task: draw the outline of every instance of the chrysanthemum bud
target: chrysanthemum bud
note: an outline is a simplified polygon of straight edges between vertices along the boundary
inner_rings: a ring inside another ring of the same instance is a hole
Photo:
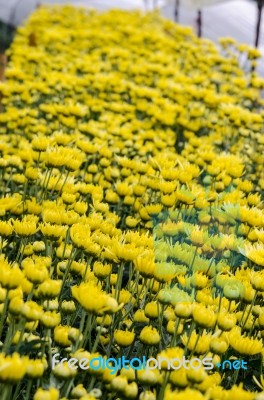
[[[155,328],[151,326],[147,326],[143,328],[140,334],[140,341],[145,344],[147,345],[151,345],[151,346],[155,345],[160,342],[160,336],[156,328]]]

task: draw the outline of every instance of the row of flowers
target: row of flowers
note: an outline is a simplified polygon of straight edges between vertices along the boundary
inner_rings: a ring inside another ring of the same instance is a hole
[[[228,39],[221,40],[221,52],[211,41],[197,39],[190,29],[165,20],[155,13],[146,15],[116,11],[101,14],[71,7],[40,7],[18,31],[10,50],[5,82],[1,84],[0,145],[0,253],[0,377],[1,399],[50,400],[75,399],[206,400],[262,400],[264,390],[263,367],[264,220],[263,201],[264,179],[263,100],[261,96],[264,80],[254,72],[259,52]],[[65,362],[52,368],[52,356],[57,353],[66,358],[131,357],[197,358],[212,357],[214,369],[170,370],[163,364],[161,370],[144,370],[122,369],[113,374],[107,369],[74,370]],[[228,359],[244,360],[250,366],[249,370],[230,371],[219,369],[218,364]]]

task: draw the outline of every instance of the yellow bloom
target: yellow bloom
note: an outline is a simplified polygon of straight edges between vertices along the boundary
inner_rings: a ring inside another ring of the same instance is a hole
[[[134,228],[139,224],[140,220],[136,218],[131,217],[133,216],[128,216],[125,221],[127,226],[130,228]]]
[[[21,221],[19,220],[12,220],[12,223],[14,231],[20,236],[25,237],[30,236],[36,233],[38,229],[37,227],[37,223],[38,217],[37,219],[33,218],[29,218],[29,215],[28,217],[24,217]]]
[[[237,352],[242,355],[254,355],[262,352],[263,348],[263,345],[261,340],[259,340],[247,337],[241,335],[240,329],[237,327],[232,329],[229,333],[228,337],[231,347]]]
[[[164,397],[164,400],[184,400],[188,399],[197,400],[205,400],[205,397],[197,390],[187,388],[186,390],[182,391],[171,391],[170,387],[168,386],[166,389]]]
[[[67,362],[63,362],[65,363],[61,363],[55,366],[53,370],[53,373],[57,378],[65,380],[69,379],[73,377],[77,374],[77,369],[71,368]]]
[[[117,301],[109,296],[97,286],[93,283],[81,283],[80,286],[73,286],[71,290],[73,296],[81,305],[86,311],[98,315],[100,315],[105,312],[110,311],[114,311],[117,306]]]
[[[142,330],[139,337],[141,342],[147,345],[153,346],[160,342],[160,336],[156,328],[155,328],[151,326],[147,326],[142,329]]]
[[[63,347],[66,347],[71,345],[71,342],[68,335],[71,328],[72,327],[59,325],[55,327],[54,332],[54,341],[58,344]]]
[[[51,388],[47,390],[41,389],[43,388],[38,388],[38,389],[34,395],[33,400],[59,400],[59,390],[55,388]]]
[[[87,243],[89,242],[90,236],[91,231],[89,225],[85,225],[80,223],[76,223],[71,226],[70,231],[70,235],[73,242],[76,247],[83,250],[87,248]]]
[[[253,400],[257,397],[255,397],[255,393],[252,393],[243,389],[243,383],[242,383],[238,385],[234,385],[226,394],[225,398],[228,400]]]
[[[33,301],[28,301],[24,303],[22,308],[20,312],[24,317],[27,321],[34,321],[39,320],[42,314],[42,308],[40,305]]]
[[[67,314],[74,314],[76,311],[76,307],[74,301],[68,301],[64,300],[61,304],[62,311],[66,313]]]
[[[61,320],[61,316],[60,314],[53,311],[48,311],[44,313],[43,313],[40,318],[41,324],[48,328],[53,328],[60,324]]]
[[[24,268],[24,272],[27,279],[31,282],[35,284],[38,284],[43,282],[48,279],[49,275],[47,267],[44,264],[40,263],[34,263],[33,259],[28,258],[24,259],[22,264]]]
[[[109,264],[104,264],[98,261],[96,261],[93,266],[93,271],[95,276],[100,279],[104,279],[111,274],[112,268],[113,267]]]
[[[158,262],[157,264],[156,262],[154,276],[156,280],[163,283],[171,281],[177,274],[177,266],[171,262]]]
[[[255,245],[247,245],[244,250],[241,250],[241,253],[246,255],[246,257],[250,259],[254,263],[259,266],[264,267],[264,245],[259,243]]]
[[[212,328],[215,324],[216,320],[216,316],[213,310],[199,303],[195,303],[193,307],[192,313],[194,321],[200,326],[204,328]]]
[[[190,362],[192,362],[193,368],[188,369],[186,372],[187,378],[189,382],[198,384],[203,382],[208,376],[203,366],[200,365],[197,360],[192,361],[191,359]]]
[[[48,280],[43,281],[38,287],[36,291],[37,296],[40,297],[50,299],[52,299],[59,295],[61,288],[62,282],[61,280],[57,280],[47,279]]]
[[[7,237],[11,235],[13,231],[13,227],[12,226],[9,222],[5,221],[0,221],[0,235],[4,237]]]
[[[149,318],[147,318],[144,312],[144,310],[142,310],[138,309],[138,311],[137,309],[134,315],[134,321],[137,322],[141,323],[146,322],[146,323],[149,322]]]
[[[134,332],[119,330],[115,330],[114,334],[114,338],[117,344],[121,347],[125,347],[129,346],[133,343],[135,338],[135,334]]]
[[[137,257],[134,261],[135,268],[136,268],[143,277],[150,278],[154,276],[155,268],[155,264],[153,256],[146,254],[147,255],[137,256]]]
[[[16,266],[12,268],[8,263],[2,256],[0,259],[0,282],[3,288],[12,289],[18,287],[21,283],[21,282],[24,277],[24,275],[22,271]]]
[[[177,302],[174,309],[175,314],[177,317],[185,319],[190,317],[192,313],[193,306],[192,303],[184,302]]]
[[[221,311],[217,316],[217,323],[220,329],[224,331],[229,331],[236,325],[236,321],[237,321],[236,317],[234,314],[228,313],[225,311]]]
[[[34,360],[28,360],[27,370],[26,373],[27,377],[32,378],[38,378],[42,377],[44,373],[48,366],[47,363],[46,359],[40,360],[41,359],[38,359]]]
[[[198,336],[196,332],[192,332],[189,340],[187,333],[184,333],[181,337],[182,342],[184,346],[186,346],[188,342],[188,350],[193,351],[197,354],[205,354],[209,349],[211,339],[211,335],[206,333],[203,333],[200,337],[198,341],[197,340],[197,336]]]
[[[147,317],[151,319],[153,318],[154,319],[158,317],[159,313],[159,308],[157,302],[155,302],[154,301],[146,304],[144,311],[146,316]]]
[[[44,236],[52,240],[56,240],[60,238],[60,237],[64,238],[66,234],[67,227],[65,226],[57,225],[53,225],[47,222],[43,222],[45,223],[39,225],[40,229],[40,230]]]
[[[26,357],[21,357],[18,353],[14,353],[10,356],[6,356],[3,352],[1,355],[0,353],[0,381],[3,383],[15,383],[20,381],[25,375],[27,370],[28,364],[28,358]]]
[[[256,290],[262,292],[264,291],[264,270],[259,271],[253,272],[252,271],[251,281],[252,287]]]
[[[210,349],[213,353],[218,354],[222,354],[226,352],[229,346],[228,342],[225,338],[221,337],[219,338],[213,338],[211,341],[210,345]]]
[[[138,395],[138,387],[136,382],[131,382],[125,387],[124,394],[126,398],[132,399],[136,399]]]

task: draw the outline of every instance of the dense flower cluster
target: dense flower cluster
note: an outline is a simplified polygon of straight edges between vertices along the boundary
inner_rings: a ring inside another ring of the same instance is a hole
[[[262,376],[264,323],[264,211],[263,207],[264,173],[263,101],[261,94],[264,82],[254,71],[259,53],[230,39],[221,40],[221,53],[211,41],[197,39],[190,29],[165,20],[155,13],[146,15],[113,11],[100,15],[83,9],[40,7],[18,31],[9,53],[10,58],[5,81],[0,87],[1,104],[0,125],[0,216],[0,373],[1,399],[50,400],[66,399],[215,400],[262,400],[264,393],[264,380]],[[164,364],[161,370],[143,370],[123,369],[111,375],[109,370],[73,370],[65,362],[52,369],[52,357],[55,352],[66,358],[131,357],[212,357],[214,369],[168,370]],[[231,372],[218,367],[221,362],[230,359],[245,360],[251,369]]]

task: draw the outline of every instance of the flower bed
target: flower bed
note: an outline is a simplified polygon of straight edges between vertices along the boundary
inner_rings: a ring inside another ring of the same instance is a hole
[[[155,13],[146,15],[113,11],[101,15],[72,7],[56,8],[40,7],[18,31],[10,50],[5,82],[1,84],[0,145],[1,196],[0,201],[1,266],[0,271],[0,332],[2,347],[0,358],[1,399],[81,399],[200,400],[261,400],[263,385],[262,369],[264,316],[263,305],[264,279],[264,218],[263,203],[264,175],[263,102],[260,91],[264,83],[254,72],[259,52],[227,39],[221,41],[221,53],[211,41],[197,39],[191,30],[164,20]],[[121,357],[180,359],[184,357],[198,368],[169,368],[164,361],[157,370],[153,359],[149,369],[118,368],[113,372],[110,367]],[[81,359],[113,359],[109,367],[84,368]],[[232,371],[224,367],[223,361],[235,362],[240,366]],[[211,360],[210,370],[199,362],[207,357]],[[78,368],[71,368],[68,359],[77,359]],[[240,68],[242,61],[246,72]]]

